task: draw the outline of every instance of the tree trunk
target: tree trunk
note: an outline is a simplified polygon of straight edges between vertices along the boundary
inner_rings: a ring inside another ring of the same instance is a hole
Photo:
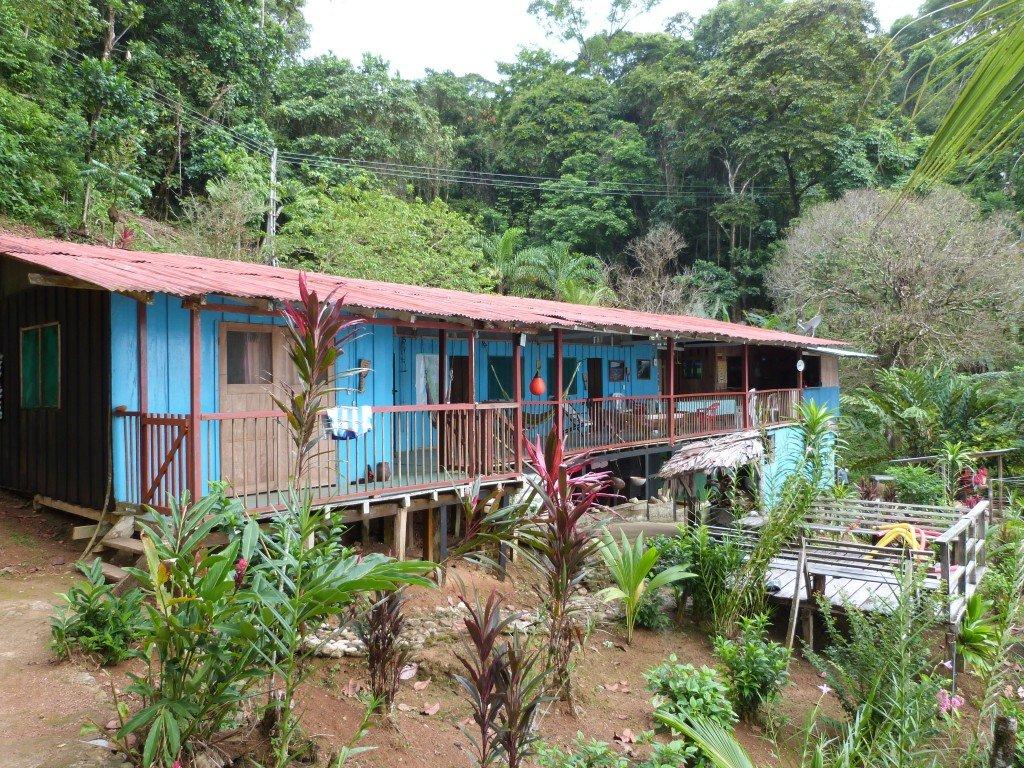
[[[992,747],[989,764],[990,768],[1012,768],[1015,759],[1018,724],[1017,719],[1003,715],[999,715],[995,718]]]
[[[788,152],[784,152],[781,156],[784,165],[786,169],[790,200],[794,217],[799,217],[801,206],[800,194],[797,180],[791,157]]]

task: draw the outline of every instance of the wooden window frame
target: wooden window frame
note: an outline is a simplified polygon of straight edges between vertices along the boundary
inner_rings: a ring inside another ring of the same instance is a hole
[[[62,406],[61,390],[62,386],[62,363],[61,359],[62,343],[62,335],[60,321],[49,321],[20,327],[19,332],[19,399],[20,407],[24,410],[59,410]],[[43,404],[42,347],[42,328],[54,327],[56,331],[56,404]],[[39,343],[37,347],[37,375],[38,405],[27,405],[24,398],[25,392],[25,376],[24,341],[25,332],[39,331]]]

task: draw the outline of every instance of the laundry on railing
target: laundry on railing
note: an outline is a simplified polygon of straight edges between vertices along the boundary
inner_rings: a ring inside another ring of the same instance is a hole
[[[372,407],[367,405],[360,406],[338,406],[327,409],[323,415],[325,433],[334,440],[350,440],[364,434],[372,429],[373,417]]]

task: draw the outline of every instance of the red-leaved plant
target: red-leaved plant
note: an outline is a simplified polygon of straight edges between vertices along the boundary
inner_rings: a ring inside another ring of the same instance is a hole
[[[585,471],[584,457],[567,457],[563,443],[552,430],[543,448],[538,438],[536,443],[526,442],[529,463],[536,475],[526,477],[532,486],[533,498],[541,506],[533,527],[525,534],[532,552],[531,561],[536,564],[540,573],[539,592],[549,623],[548,665],[552,678],[552,693],[572,706],[571,669],[574,654],[582,643],[584,626],[579,616],[580,608],[575,598],[580,596],[590,560],[597,552],[598,540],[587,527],[594,512],[602,508],[603,500],[611,498],[611,473]]]
[[[498,737],[498,720],[504,697],[498,688],[502,665],[500,641],[502,632],[511,623],[512,617],[501,618],[501,599],[497,592],[492,592],[485,603],[472,602],[462,595],[460,599],[468,614],[464,620],[469,640],[465,651],[456,653],[456,657],[465,670],[465,674],[456,674],[455,679],[468,694],[475,731],[474,735],[467,733],[473,747],[472,759],[476,768],[485,768],[498,762],[502,749]]]
[[[467,673],[454,675],[468,695],[476,733],[467,734],[473,746],[472,758],[474,766],[481,768],[501,763],[511,768],[520,768],[534,755],[537,736],[534,724],[539,707],[544,698],[545,671],[539,663],[541,654],[515,633],[508,641],[501,638],[521,615],[511,613],[502,618],[502,597],[493,591],[485,603],[472,602],[462,595],[460,599],[468,614],[464,621],[469,638],[465,652],[455,654]]]
[[[286,416],[289,436],[295,452],[294,476],[299,484],[304,475],[307,460],[319,441],[320,415],[327,402],[328,395],[334,390],[334,368],[340,353],[339,348],[351,340],[362,320],[343,315],[344,296],[336,300],[333,292],[322,300],[308,286],[306,275],[301,272],[298,283],[300,302],[296,305],[284,304],[281,313],[286,322],[288,334],[287,346],[288,354],[296,370],[298,386],[283,384],[284,392],[270,394],[275,404]]]

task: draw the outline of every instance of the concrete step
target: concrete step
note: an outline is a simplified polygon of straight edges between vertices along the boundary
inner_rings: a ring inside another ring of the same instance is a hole
[[[101,568],[103,574],[107,581],[111,583],[117,583],[129,575],[126,570],[118,566],[103,561]]]

